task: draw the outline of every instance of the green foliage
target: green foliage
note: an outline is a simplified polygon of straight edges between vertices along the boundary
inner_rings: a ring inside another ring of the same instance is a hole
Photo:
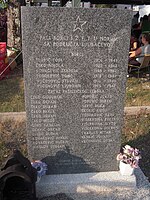
[[[96,4],[96,8],[112,8],[112,4]]]
[[[0,8],[4,8],[2,9],[7,8],[7,4],[4,0],[0,0]]]

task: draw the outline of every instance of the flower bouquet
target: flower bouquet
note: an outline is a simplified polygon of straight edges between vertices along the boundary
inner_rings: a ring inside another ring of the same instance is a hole
[[[141,160],[141,155],[139,150],[128,145],[124,145],[126,146],[121,148],[123,149],[121,151],[117,156],[117,160],[121,161],[120,162],[120,171],[122,175],[128,175],[129,172],[129,175],[132,175],[134,170],[134,168],[138,168],[139,160],[140,158]]]
[[[47,164],[39,160],[34,160],[36,161],[31,162],[31,164],[37,171],[37,182],[39,182],[41,178],[41,177],[45,175],[47,170]]]

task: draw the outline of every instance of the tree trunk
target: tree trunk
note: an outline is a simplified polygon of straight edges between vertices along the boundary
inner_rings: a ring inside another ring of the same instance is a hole
[[[14,0],[13,0],[9,3],[7,11],[7,46],[9,47],[13,47],[19,50],[21,50],[21,16],[20,18],[21,14],[21,4],[17,2]]]

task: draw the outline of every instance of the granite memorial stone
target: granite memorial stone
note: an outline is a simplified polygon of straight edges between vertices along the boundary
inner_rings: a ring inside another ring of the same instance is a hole
[[[118,170],[117,166],[116,157],[120,149],[121,141],[120,142],[123,119],[124,101],[127,69],[130,34],[130,28],[132,12],[128,10],[108,9],[60,8],[22,7],[22,30],[23,34],[22,41],[24,68],[26,109],[27,117],[28,145],[29,155],[34,159],[39,159],[45,161],[48,165],[48,174],[58,174],[111,171]]]

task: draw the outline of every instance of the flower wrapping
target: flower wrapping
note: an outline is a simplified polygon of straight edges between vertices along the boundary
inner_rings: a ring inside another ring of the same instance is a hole
[[[31,162],[31,164],[37,171],[37,176],[40,177],[41,177],[46,174],[47,168],[47,164],[39,160],[34,160],[36,161]]]

